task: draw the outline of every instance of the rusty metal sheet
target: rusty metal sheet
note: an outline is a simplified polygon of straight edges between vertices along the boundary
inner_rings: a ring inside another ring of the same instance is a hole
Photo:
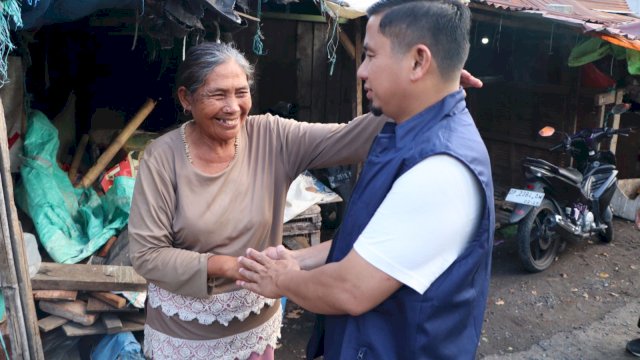
[[[592,31],[622,36],[632,40],[640,39],[640,20],[633,16],[625,0],[471,0],[472,3],[484,5],[502,10],[534,14],[552,20],[581,26],[584,33]]]
[[[532,11],[539,12],[543,15],[548,14],[553,16],[590,22],[611,25],[633,21],[638,19],[623,14],[627,14],[631,12],[624,1],[589,1],[567,0],[471,0],[475,3],[482,3],[500,9],[515,11]],[[564,6],[566,12],[561,10]]]

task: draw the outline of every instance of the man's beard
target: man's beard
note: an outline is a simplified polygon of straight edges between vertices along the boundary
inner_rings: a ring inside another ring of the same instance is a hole
[[[377,107],[372,104],[370,104],[370,111],[373,115],[377,116],[381,116],[383,113],[382,109],[379,107]]]

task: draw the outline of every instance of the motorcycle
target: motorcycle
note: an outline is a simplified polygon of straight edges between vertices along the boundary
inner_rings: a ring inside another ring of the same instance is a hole
[[[599,149],[599,143],[615,135],[628,136],[633,128],[615,129],[607,127],[611,115],[623,113],[629,109],[629,104],[620,104],[613,107],[602,128],[587,129],[581,130],[572,135],[558,131],[548,126],[540,130],[539,134],[546,138],[558,132],[563,135],[563,141],[549,150],[566,152],[573,158],[575,167],[560,167],[541,159],[526,157],[522,164],[526,182],[526,189],[511,188],[505,200],[516,204],[510,218],[510,223],[518,223],[517,230],[518,252],[525,269],[530,272],[541,272],[548,268],[553,262],[564,243],[564,239],[584,239],[595,235],[603,242],[608,243],[614,240],[613,217],[610,202],[616,188],[617,179],[616,160],[612,151]]]

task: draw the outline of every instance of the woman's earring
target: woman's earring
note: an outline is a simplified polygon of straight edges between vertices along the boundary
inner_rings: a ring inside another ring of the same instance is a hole
[[[186,108],[185,109],[184,107],[183,112],[184,115],[188,115],[190,112],[190,110]]]

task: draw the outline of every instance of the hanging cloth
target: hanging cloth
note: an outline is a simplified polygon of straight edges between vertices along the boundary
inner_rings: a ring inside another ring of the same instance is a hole
[[[14,47],[11,41],[10,33],[9,31],[11,22],[15,28],[21,28],[22,26],[21,12],[19,3],[15,0],[0,0],[0,88],[10,79],[7,79],[7,58],[9,53]]]

